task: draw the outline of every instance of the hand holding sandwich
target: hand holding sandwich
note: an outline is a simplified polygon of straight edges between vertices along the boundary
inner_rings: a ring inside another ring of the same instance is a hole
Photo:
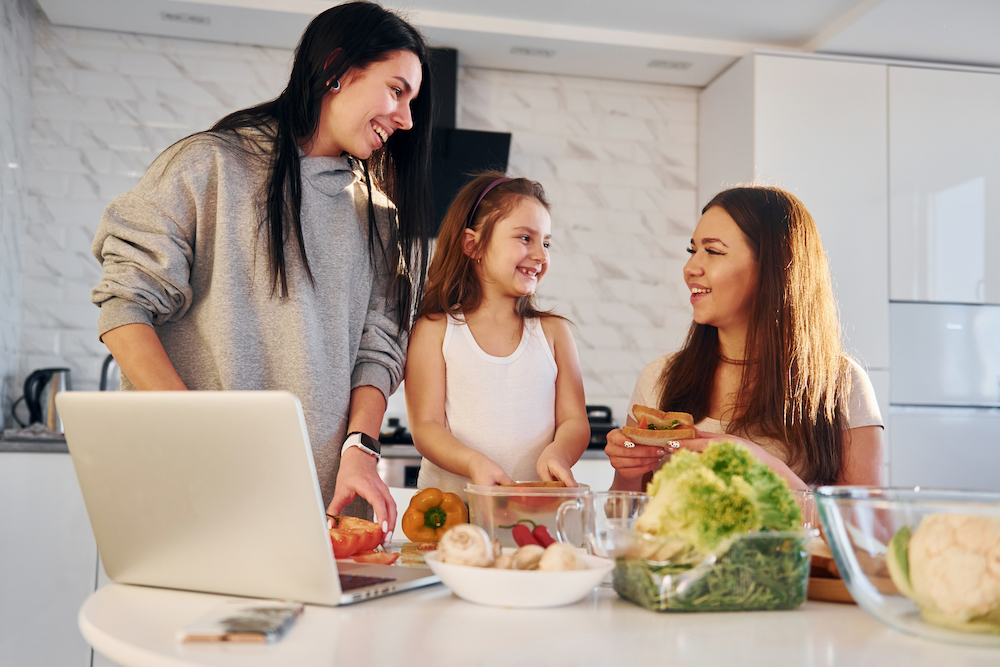
[[[627,425],[622,429],[626,438],[635,444],[659,447],[667,446],[676,449],[680,440],[695,437],[694,423],[692,415],[684,412],[664,412],[654,408],[640,405],[633,405],[632,412],[638,422],[635,426]]]
[[[607,434],[607,444],[605,448],[605,452],[615,470],[615,481],[611,488],[617,490],[643,490],[642,478],[658,468],[667,451],[665,447],[636,444],[624,435],[623,429],[614,429]],[[630,417],[629,422],[634,424]]]
[[[615,483],[612,488],[630,488],[641,491],[643,477],[657,469],[669,451],[679,448],[681,441],[696,436],[692,415],[680,412],[665,412],[647,406],[633,405],[632,412],[635,417],[629,416],[626,427],[609,432],[605,451],[616,471]]]
[[[638,422],[630,417],[625,428],[610,432],[605,450],[616,472],[615,482],[611,488],[622,489],[644,490],[644,477],[659,468],[664,456],[681,448],[700,453],[712,442],[726,440],[742,444],[759,460],[768,465],[788,481],[790,488],[807,488],[784,462],[767,452],[756,443],[733,435],[713,433],[694,429],[692,415],[681,412],[665,412],[646,406],[634,405],[631,410]]]

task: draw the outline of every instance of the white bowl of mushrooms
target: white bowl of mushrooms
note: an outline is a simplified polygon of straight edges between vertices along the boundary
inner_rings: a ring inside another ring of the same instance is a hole
[[[613,561],[590,555],[570,545],[558,542],[546,548],[535,546],[501,549],[482,528],[471,524],[464,524],[453,528],[444,535],[437,550],[426,555],[425,560],[430,568],[455,595],[470,602],[492,606],[531,608],[555,607],[575,603],[584,597],[597,586],[614,567]]]

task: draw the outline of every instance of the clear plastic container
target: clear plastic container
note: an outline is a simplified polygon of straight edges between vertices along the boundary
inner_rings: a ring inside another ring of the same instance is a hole
[[[470,523],[481,526],[494,539],[498,539],[502,546],[517,547],[510,531],[515,524],[524,523],[530,530],[539,525],[545,526],[552,537],[556,537],[556,515],[561,503],[583,497],[589,490],[588,484],[575,487],[483,486],[467,484],[465,488],[468,496]],[[583,535],[569,535],[570,539],[577,545],[583,545]]]
[[[811,537],[808,530],[776,532],[757,532],[736,538],[724,553],[695,562],[669,557],[660,561],[658,554],[670,554],[677,542],[632,531],[617,542],[625,545],[623,552],[617,554],[612,584],[621,597],[650,610],[678,612],[771,610],[793,609],[805,602],[810,568],[809,541]]]

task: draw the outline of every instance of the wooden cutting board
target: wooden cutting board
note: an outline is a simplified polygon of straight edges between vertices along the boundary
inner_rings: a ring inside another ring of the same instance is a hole
[[[808,599],[832,602],[848,603],[852,604],[855,603],[846,586],[842,579],[836,578],[830,578],[810,577],[808,582],[807,595]]]

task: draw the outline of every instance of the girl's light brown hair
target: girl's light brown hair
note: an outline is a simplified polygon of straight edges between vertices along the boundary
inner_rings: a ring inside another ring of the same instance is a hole
[[[418,317],[448,314],[458,317],[473,312],[480,307],[483,297],[482,286],[476,268],[476,261],[485,255],[497,223],[511,214],[524,199],[533,199],[549,211],[550,205],[540,184],[525,178],[514,178],[493,187],[481,201],[470,224],[469,214],[484,189],[495,180],[505,178],[504,174],[490,170],[478,175],[460,190],[451,204],[442,222],[429,269],[424,294],[418,310]],[[515,309],[522,319],[553,316],[552,312],[539,310],[534,303],[534,294],[516,298]],[[466,228],[479,232],[479,241],[468,256],[463,248]]]
[[[735,413],[726,431],[752,439],[755,434],[786,443],[789,466],[801,471],[802,480],[810,484],[836,484],[843,464],[843,431],[847,427],[846,408],[850,390],[850,366],[841,344],[839,321],[826,258],[814,221],[805,206],[790,193],[771,187],[740,187],[718,193],[702,211],[719,206],[734,220],[746,237],[758,264],[758,281],[745,346],[748,357],[735,401]],[[712,326],[693,323],[683,348],[669,361],[661,377],[660,409],[690,411],[696,423],[708,415],[712,387],[718,362],[718,330]]]

